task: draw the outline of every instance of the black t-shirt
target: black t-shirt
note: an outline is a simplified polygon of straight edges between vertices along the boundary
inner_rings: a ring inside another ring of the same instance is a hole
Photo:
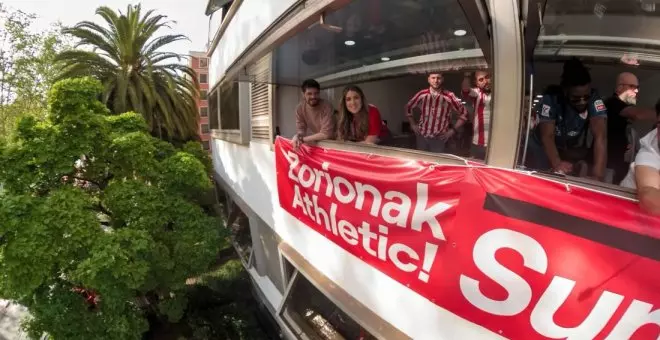
[[[611,165],[625,163],[624,156],[628,143],[626,132],[626,128],[628,123],[627,119],[620,115],[621,111],[630,105],[620,100],[618,96],[615,94],[605,100],[605,105],[608,112],[608,135],[608,165]]]

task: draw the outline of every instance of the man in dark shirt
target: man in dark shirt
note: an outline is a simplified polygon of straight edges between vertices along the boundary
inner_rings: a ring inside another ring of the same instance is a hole
[[[628,119],[621,112],[628,107],[636,104],[639,85],[637,78],[633,73],[625,72],[618,75],[614,94],[604,101],[608,114],[608,158],[607,167],[614,170],[614,183],[620,183],[626,175],[628,171],[629,165],[624,156],[629,143],[626,132],[628,124]]]
[[[585,141],[589,127],[594,135],[593,156],[593,166],[590,177],[600,180],[604,178],[607,139],[606,130],[607,110],[604,103],[591,85],[591,78],[589,72],[578,59],[574,58],[564,64],[560,85],[548,87],[537,107],[539,114],[539,123],[534,130],[528,145],[529,156],[528,161],[528,167],[539,170],[548,170],[569,175],[580,173],[573,166],[587,160],[589,151]]]

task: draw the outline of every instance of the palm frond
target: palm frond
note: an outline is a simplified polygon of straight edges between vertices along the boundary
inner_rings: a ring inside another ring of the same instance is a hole
[[[141,5],[134,6],[128,5],[125,12],[112,10],[104,6],[98,8],[95,13],[102,18],[105,26],[84,20],[65,32],[80,39],[79,46],[87,46],[93,48],[94,52],[79,50],[66,51],[57,55],[57,62],[62,65],[60,77],[94,76],[102,82],[104,89],[101,99],[115,114],[131,111],[140,112],[154,132],[163,131],[170,137],[184,140],[196,136],[199,118],[197,110],[198,82],[195,72],[189,67],[175,62],[182,60],[182,56],[175,53],[160,51],[168,45],[188,38],[178,34],[170,34],[158,35],[161,30],[169,28],[172,21],[168,21],[166,16],[157,14],[152,9],[143,13]]]

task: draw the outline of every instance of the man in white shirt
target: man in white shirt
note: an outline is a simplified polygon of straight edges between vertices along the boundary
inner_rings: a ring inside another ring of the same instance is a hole
[[[658,127],[653,130],[640,140],[640,149],[636,155],[634,163],[631,164],[630,169],[625,179],[621,182],[621,186],[636,189],[642,210],[654,215],[660,215],[660,147],[658,137],[658,132],[660,129],[660,100],[656,106],[656,112],[658,115]]]

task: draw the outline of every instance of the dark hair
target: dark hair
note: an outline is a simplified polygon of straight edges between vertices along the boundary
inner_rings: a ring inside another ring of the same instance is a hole
[[[302,82],[301,88],[302,92],[304,92],[309,88],[315,88],[319,90],[320,92],[320,85],[316,80],[312,79],[308,79]]]
[[[660,98],[655,105],[655,109],[657,117],[658,116],[660,116]]]
[[[435,74],[441,76],[442,76],[442,72],[438,71],[431,71],[427,72],[427,77],[431,77],[430,76]]]
[[[586,85],[591,83],[591,79],[589,71],[582,63],[578,58],[574,57],[564,63],[563,67],[563,71],[561,77],[561,86],[565,88],[569,87],[582,86]]]
[[[351,85],[344,88],[339,105],[339,113],[337,125],[337,139],[341,141],[349,140],[352,141],[364,141],[367,136],[369,127],[368,104],[365,96],[362,90],[357,86]],[[360,97],[362,102],[362,106],[359,112],[354,115],[348,111],[346,104],[346,95],[351,91],[356,92]],[[355,134],[352,128],[354,121],[357,125],[355,128]]]

